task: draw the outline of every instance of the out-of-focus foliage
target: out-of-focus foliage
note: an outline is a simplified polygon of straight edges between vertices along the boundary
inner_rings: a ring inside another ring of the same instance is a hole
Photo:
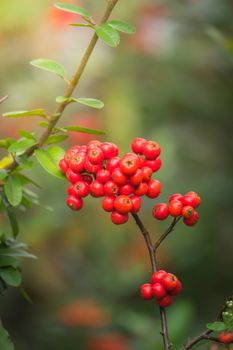
[[[164,268],[177,274],[184,284],[183,292],[168,311],[171,336],[177,350],[188,335],[195,334],[204,328],[205,323],[213,321],[225,298],[232,294],[232,199],[233,195],[232,174],[232,121],[231,112],[233,107],[232,6],[228,0],[182,0],[171,2],[142,0],[119,2],[112,19],[121,19],[134,24],[138,30],[135,35],[123,37],[117,51],[99,43],[82,79],[77,96],[93,96],[105,102],[104,110],[91,110],[86,106],[71,104],[59,126],[75,125],[107,131],[101,139],[111,140],[119,145],[123,152],[129,149],[130,140],[138,135],[157,140],[162,146],[163,166],[157,177],[163,182],[163,192],[159,201],[167,201],[170,193],[194,190],[201,194],[200,221],[195,228],[190,229],[180,224],[161,249],[159,260]],[[15,342],[17,350],[40,349],[122,350],[139,349],[151,350],[161,348],[159,315],[152,303],[145,303],[140,299],[139,286],[150,278],[149,261],[144,243],[133,222],[120,227],[112,226],[108,216],[90,200],[79,214],[68,211],[65,205],[66,188],[62,180],[51,177],[37,166],[31,176],[42,186],[38,192],[42,205],[54,209],[49,211],[43,207],[33,206],[27,211],[18,210],[16,214],[19,219],[22,233],[20,239],[27,241],[38,260],[23,263],[23,284],[35,303],[29,305],[14,291],[0,299],[2,317]],[[29,62],[38,57],[46,57],[62,63],[70,76],[77,65],[91,35],[90,28],[70,27],[66,25],[81,20],[76,14],[63,13],[53,8],[51,0],[9,0],[0,2],[1,21],[0,26],[0,97],[9,94],[9,98],[1,106],[1,114],[10,110],[32,110],[39,106],[48,112],[54,109],[56,96],[64,94],[64,82],[30,66]],[[1,118],[0,139],[20,137],[18,130],[24,129],[40,134],[39,119],[22,118],[18,119]],[[152,199],[144,202],[143,219],[155,238],[162,232],[167,223],[158,224],[151,218]],[[103,13],[105,1],[82,0],[74,3],[85,6],[97,21]],[[85,143],[94,136],[72,132],[66,143],[67,147],[76,143]],[[7,217],[1,216],[1,231],[9,230]],[[5,155],[4,148],[0,154]]]

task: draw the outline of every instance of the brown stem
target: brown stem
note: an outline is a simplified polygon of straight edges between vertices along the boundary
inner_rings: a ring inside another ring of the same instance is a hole
[[[139,214],[132,213],[132,215],[143,236],[145,240],[150,257],[152,269],[152,273],[158,270],[158,264],[155,253],[155,249],[152,243],[151,238],[149,232],[145,227],[138,215]],[[160,308],[160,314],[162,329],[161,334],[163,338],[164,348],[166,350],[170,350],[172,345],[171,344],[169,339],[168,328],[167,323],[166,312],[165,308],[161,307]]]
[[[201,341],[208,338],[205,337],[208,337],[211,332],[212,334],[212,331],[210,330],[208,330],[204,332],[190,340],[188,340],[186,344],[180,349],[183,350],[188,350],[190,349],[195,345]]]
[[[179,218],[174,218],[171,224],[168,228],[160,237],[160,238],[155,242],[154,247],[155,252],[159,247],[161,244],[169,234],[173,231],[175,226],[180,219],[182,217],[177,217]]]
[[[78,68],[71,80],[67,89],[64,94],[64,97],[68,98],[71,97],[78,84],[87,64],[92,53],[95,47],[98,40],[98,37],[95,32],[85,52]],[[65,102],[58,105],[51,117],[51,119],[46,130],[42,134],[39,139],[38,144],[34,145],[26,150],[24,154],[28,156],[31,156],[37,148],[41,147],[52,133],[54,127],[60,119],[68,103]],[[119,0],[108,0],[108,4],[105,12],[100,22],[101,24],[106,22],[111,14],[118,1]],[[18,165],[15,159],[9,166],[4,169],[9,171],[13,171]]]

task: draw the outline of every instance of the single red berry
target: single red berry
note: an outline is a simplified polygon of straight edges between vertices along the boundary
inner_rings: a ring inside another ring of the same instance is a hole
[[[133,196],[130,197],[131,203],[132,203],[132,207],[131,211],[132,213],[136,213],[139,212],[139,211],[141,207],[141,198],[138,196],[133,195]]]
[[[92,164],[96,165],[100,163],[104,160],[104,154],[101,148],[99,147],[95,147],[97,148],[90,149],[87,154],[89,160]]]
[[[152,208],[152,214],[156,219],[160,220],[164,220],[168,217],[169,213],[169,209],[167,204],[165,203],[160,203],[156,205]]]
[[[125,155],[124,155],[122,159],[120,161],[119,166],[121,170],[125,175],[130,176],[134,175],[139,167],[139,160],[137,155],[133,153],[129,153]]]
[[[132,209],[132,204],[131,200],[128,196],[124,195],[119,195],[116,199],[115,197],[114,205],[115,211],[121,214],[125,214],[131,211]]]
[[[114,224],[118,225],[123,224],[127,222],[129,217],[128,214],[129,213],[123,214],[121,214],[115,211],[113,211],[111,215],[111,219]]]
[[[158,143],[154,141],[148,141],[143,145],[142,149],[142,153],[146,156],[145,157],[150,160],[154,160],[160,155],[161,151],[161,149]]]
[[[102,144],[103,143],[98,140],[90,140],[92,141],[88,142],[87,147],[88,152],[89,150],[97,147],[101,147]]]
[[[68,180],[69,181],[74,184],[75,183],[82,180],[82,175],[81,177],[80,173],[77,173],[73,172],[69,167],[66,173],[66,177]]]
[[[105,196],[103,199],[102,203],[102,207],[105,211],[110,212],[112,212],[114,209],[114,203],[115,197],[111,196]]]
[[[104,158],[106,159],[110,159],[110,158],[118,156],[119,151],[117,145],[113,144],[115,143],[108,142],[104,142],[103,144],[102,142],[101,148],[104,154]]]
[[[111,173],[106,169],[100,169],[96,174],[96,179],[100,182],[105,183],[110,180],[111,176]]]
[[[95,174],[101,169],[103,168],[103,164],[102,162],[98,164],[95,165],[91,163],[89,159],[86,159],[85,164],[85,170],[90,173]]]
[[[179,294],[182,290],[182,285],[180,281],[178,279],[177,284],[177,286],[173,289],[168,292],[172,295],[176,295]]]
[[[179,200],[174,199],[170,201],[169,206],[169,211],[171,216],[176,217],[180,216],[182,211],[183,205]]]
[[[83,146],[79,146],[79,152],[87,153],[87,146],[85,145],[81,145]]]
[[[93,197],[101,197],[105,195],[104,185],[100,182],[96,180],[95,180],[91,183],[90,188],[90,192]]]
[[[184,206],[182,210],[182,216],[185,218],[191,218],[194,212],[194,208],[191,206]]]
[[[86,155],[83,153],[79,153],[77,154],[72,156],[70,160],[69,165],[72,171],[79,173],[80,172],[84,170],[84,166],[86,161]]]
[[[174,194],[170,196],[169,201],[170,202],[174,200],[179,200],[181,203],[181,201],[183,197],[183,195],[178,193],[176,194]]]
[[[223,332],[219,334],[218,339],[221,343],[226,344],[228,344],[232,342],[233,338],[233,333],[231,332]]]
[[[159,158],[158,158],[154,160],[146,160],[144,165],[150,167],[154,173],[155,172],[157,171],[161,168],[162,164],[162,160]]]
[[[148,283],[144,284],[141,287],[141,295],[144,300],[149,300],[153,299],[152,289],[152,285]]]
[[[127,180],[127,176],[123,173],[119,167],[118,167],[114,169],[111,175],[111,176],[113,180],[117,185],[122,186],[126,184]]]
[[[132,141],[131,146],[132,151],[136,153],[142,153],[142,149],[143,145],[147,142],[147,140],[143,138],[138,138],[140,137],[136,138]]]
[[[120,187],[119,189],[119,193],[123,195],[129,195],[133,193],[134,191],[134,186],[129,183],[126,183],[126,184]]]
[[[192,216],[189,218],[184,218],[183,221],[187,226],[192,226],[196,224],[199,218],[199,216],[197,212],[195,211],[194,211]]]
[[[135,173],[135,174],[130,177],[130,183],[135,186],[139,185],[142,181],[144,177],[144,174],[142,170],[141,169],[137,169]]]
[[[146,182],[142,182],[137,186],[135,187],[134,194],[138,196],[144,196],[148,191],[148,184]]]
[[[64,173],[66,173],[69,167],[68,166],[67,162],[63,159],[62,158],[59,162],[59,166],[60,170]]]
[[[93,181],[93,177],[91,175],[87,174],[82,174],[81,176],[82,180],[86,182],[90,185]]]
[[[151,179],[151,180],[148,181],[148,190],[146,194],[149,198],[154,198],[158,197],[161,191],[161,185],[160,181]]]
[[[186,206],[190,206],[194,207],[196,202],[195,203],[195,198],[193,196],[189,195],[185,195],[180,199],[183,205]]]
[[[88,182],[81,181],[78,181],[78,182],[74,184],[74,189],[76,197],[85,197],[89,194],[90,190],[90,186],[86,183]]]
[[[177,278],[174,274],[169,273],[165,276],[164,277],[162,281],[163,286],[167,289],[166,290],[170,291],[176,288],[178,283],[178,279]]]
[[[165,298],[159,299],[156,300],[158,305],[161,307],[167,307],[171,305],[172,303],[172,296],[168,294],[164,297]]]
[[[77,211],[80,210],[83,206],[83,200],[81,198],[77,198],[73,196],[69,196],[66,201],[67,205],[73,210]]]
[[[76,197],[75,190],[73,185],[71,185],[67,188],[67,192],[69,196],[73,196]]]
[[[77,151],[75,151],[75,152],[70,149],[70,150],[67,151],[64,156],[64,159],[67,165],[70,166],[70,161],[73,155],[77,153]]]
[[[145,166],[141,168],[141,169],[143,173],[143,180],[146,182],[150,180],[153,173],[152,169],[148,166]]]
[[[116,168],[119,166],[120,158],[118,157],[114,157],[112,158],[111,158],[107,161],[106,166],[107,170],[109,170],[111,172]]]
[[[163,270],[159,270],[155,272],[152,275],[151,280],[152,284],[159,283],[161,283],[163,279],[167,274],[167,272]]]
[[[142,168],[145,164],[146,158],[145,160],[144,156],[140,155],[138,155],[139,164],[139,168]]]
[[[163,285],[162,284],[157,282],[158,283],[152,284],[152,294],[157,298],[155,299],[160,299],[164,298],[167,293],[167,292]]]
[[[191,191],[185,194],[188,196],[192,196],[194,198],[195,202],[194,208],[200,205],[201,201],[201,199],[199,195],[195,192],[193,191]]]
[[[114,196],[118,194],[119,192],[119,186],[115,184],[115,182],[111,181],[111,180],[107,182],[104,186],[104,188],[106,195],[110,196]]]

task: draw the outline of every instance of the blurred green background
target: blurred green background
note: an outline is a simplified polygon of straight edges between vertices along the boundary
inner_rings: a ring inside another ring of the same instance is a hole
[[[156,202],[167,201],[170,194],[194,190],[201,194],[200,220],[197,226],[189,228],[180,224],[161,249],[159,258],[162,267],[178,275],[184,286],[182,295],[176,298],[168,313],[171,337],[177,350],[187,337],[203,330],[206,322],[214,320],[223,302],[232,292],[233,243],[232,238],[232,171],[233,45],[232,32],[233,28],[232,3],[226,0],[182,0],[176,1],[120,0],[111,18],[130,21],[138,28],[135,36],[123,36],[119,49],[111,49],[99,42],[75,95],[99,98],[105,102],[105,109],[98,112],[76,105],[68,108],[59,125],[74,124],[106,130],[106,137],[101,138],[117,143],[123,152],[129,150],[131,140],[137,135],[158,141],[162,147],[163,166],[157,177],[163,184],[163,193]],[[66,184],[46,173],[35,163],[32,177],[43,186],[38,192],[43,206],[34,207],[25,212],[17,211],[21,229],[20,239],[28,242],[31,251],[39,257],[37,261],[22,261],[25,287],[35,303],[28,305],[14,289],[7,293],[0,300],[1,314],[4,324],[10,332],[18,350],[40,349],[93,350],[162,350],[158,309],[154,305],[140,300],[139,286],[150,279],[150,265],[143,239],[132,221],[120,227],[112,225],[108,214],[100,209],[101,200],[88,199],[82,212],[74,213],[65,206]],[[55,105],[55,97],[64,94],[64,84],[57,77],[31,67],[28,62],[39,57],[55,59],[65,65],[70,74],[74,71],[91,36],[90,29],[70,27],[66,24],[79,19],[52,8],[53,0],[1,0],[0,5],[0,97],[9,93],[9,98],[1,107],[1,112],[42,107],[51,112]],[[40,134],[39,120],[25,118],[15,121],[1,119],[0,137],[16,137],[19,129],[33,130]],[[155,223],[150,213],[155,200],[145,200],[141,216],[156,239],[169,223]],[[98,21],[104,11],[105,0],[72,1],[88,8]],[[64,148],[90,140],[89,136],[72,133]],[[9,232],[6,218],[1,215],[1,231]],[[53,207],[53,211],[47,210],[44,206]],[[206,344],[199,348],[207,349]]]

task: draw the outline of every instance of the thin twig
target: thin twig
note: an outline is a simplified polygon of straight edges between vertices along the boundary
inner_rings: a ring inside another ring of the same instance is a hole
[[[171,224],[168,228],[160,237],[155,243],[154,246],[154,250],[156,251],[167,236],[173,231],[176,224],[177,224],[181,217],[177,217],[179,218],[174,218]]]

